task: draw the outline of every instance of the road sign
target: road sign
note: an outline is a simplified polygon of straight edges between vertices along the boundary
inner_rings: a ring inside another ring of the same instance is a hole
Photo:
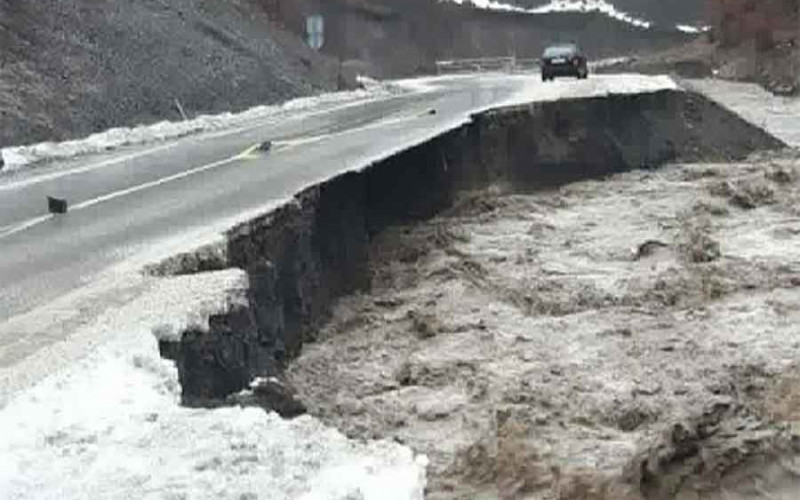
[[[317,14],[306,17],[306,28],[308,45],[315,50],[319,50],[324,44],[324,19],[322,15]]]

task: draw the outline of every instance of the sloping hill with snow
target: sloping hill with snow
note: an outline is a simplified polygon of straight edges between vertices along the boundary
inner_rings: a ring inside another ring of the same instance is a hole
[[[669,1],[657,0],[501,0],[446,0],[461,4],[470,3],[481,8],[511,11],[525,11],[533,13],[556,12],[600,12],[613,18],[639,26],[647,27],[657,25],[663,27],[694,26],[703,24],[703,2],[699,0],[673,0]]]

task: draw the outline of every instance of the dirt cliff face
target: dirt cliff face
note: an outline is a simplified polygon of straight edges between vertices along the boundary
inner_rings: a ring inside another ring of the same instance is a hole
[[[273,27],[261,7],[248,0],[203,2],[196,0],[121,2],[78,0],[45,0],[34,2],[0,1],[0,146],[77,137],[114,126],[151,122],[164,119],[181,119],[174,100],[178,99],[189,114],[235,110],[323,90],[332,90],[337,87],[338,65],[303,46],[301,41]]]

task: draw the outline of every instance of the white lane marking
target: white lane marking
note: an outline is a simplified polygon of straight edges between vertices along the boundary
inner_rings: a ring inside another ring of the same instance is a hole
[[[235,156],[152,181],[97,197],[71,206],[69,210],[71,212],[87,208],[114,199],[154,187],[198,173],[216,168],[237,161],[250,160],[262,157],[257,152],[258,144],[248,148]],[[335,137],[353,134],[380,127],[395,125],[400,123],[430,116],[426,113],[414,112],[370,123],[357,127],[337,132],[282,141],[276,141],[273,146],[273,151],[277,152],[299,146],[322,141]],[[33,218],[6,230],[9,226],[0,229],[0,240],[28,229],[53,218],[52,213],[42,216]],[[164,149],[173,145],[166,145],[154,150]],[[233,132],[227,131],[217,135],[225,135]],[[424,109],[436,109],[430,107]]]
[[[43,174],[30,179],[0,185],[0,191],[9,191],[34,185],[67,176],[88,172],[108,166],[132,160],[168,149],[176,146],[180,143],[177,141],[172,143],[163,145],[134,153],[118,157],[82,167],[77,167],[62,171],[53,172],[48,174]]]
[[[9,229],[5,229],[0,232],[0,239],[5,238],[23,231],[48,220],[54,217],[51,213],[46,215],[37,217],[28,220]]]
[[[153,181],[145,183],[88,200],[74,205],[69,208],[69,212],[85,209],[98,204],[154,187],[176,180],[219,167],[240,160],[245,159],[254,147],[232,157],[198,167],[176,174]],[[53,218],[55,215],[49,214],[42,216],[33,218],[13,228],[0,233],[0,240],[30,228]]]
[[[164,184],[199,173],[219,167],[245,158],[244,153],[240,153],[235,156],[198,167],[156,180],[145,183],[122,190],[114,192],[79,203],[72,207],[71,211],[81,210],[107,201],[121,197]]]
[[[257,159],[263,156],[257,152],[259,145],[255,145],[232,157],[198,167],[169,176],[101,196],[70,206],[69,211],[72,212],[83,209],[146,189],[154,187],[198,173],[225,165],[236,161]],[[275,152],[281,151],[295,147],[325,140],[332,137],[354,133],[376,127],[394,124],[415,118],[417,115],[410,115],[385,120],[340,132],[276,142],[273,147]],[[0,240],[28,229],[53,218],[52,213],[30,219],[17,225],[0,228]]]

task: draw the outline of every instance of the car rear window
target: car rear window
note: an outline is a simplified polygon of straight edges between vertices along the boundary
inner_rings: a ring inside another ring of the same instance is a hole
[[[567,57],[574,54],[578,51],[575,46],[555,46],[549,47],[544,51],[543,57],[547,58],[560,57]]]

